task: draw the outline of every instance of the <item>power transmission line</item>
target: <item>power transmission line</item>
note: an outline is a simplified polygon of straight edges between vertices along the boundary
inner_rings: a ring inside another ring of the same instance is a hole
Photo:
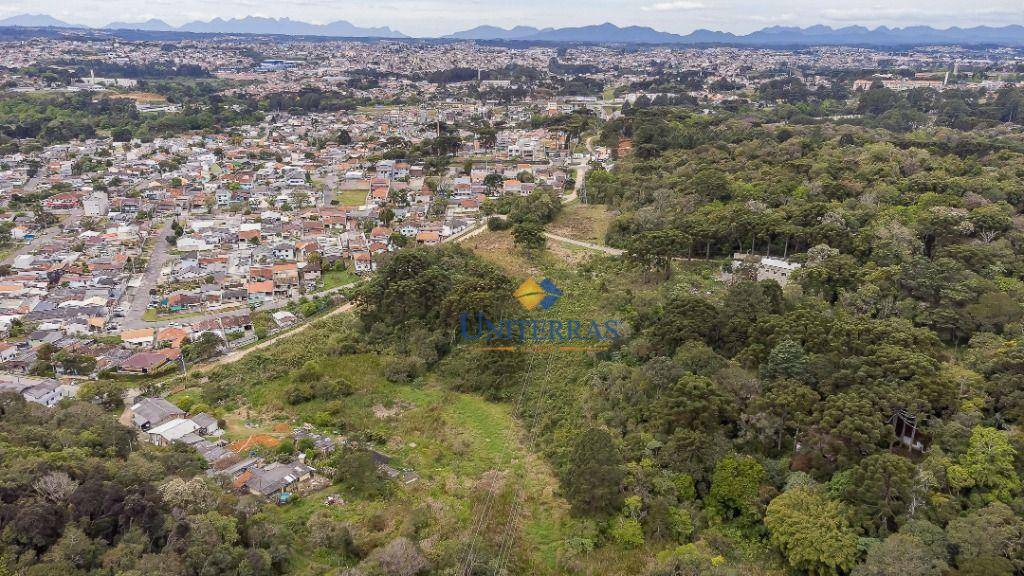
[[[468,548],[459,572],[460,576],[470,576],[477,561],[478,545],[483,529],[489,518],[495,495],[495,485],[497,481],[497,473],[492,476],[483,510],[474,521]],[[531,359],[528,369],[523,375],[519,393],[516,403],[511,413],[513,419],[519,414],[525,397],[526,386],[536,364],[536,359]],[[515,429],[510,427],[510,434]]]

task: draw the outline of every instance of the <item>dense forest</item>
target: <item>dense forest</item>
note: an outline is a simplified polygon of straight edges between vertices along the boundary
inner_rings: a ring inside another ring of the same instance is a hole
[[[232,105],[217,94],[206,92],[200,98],[184,100],[180,112],[143,114],[138,111],[133,100],[108,96],[97,97],[86,91],[72,94],[49,95],[11,94],[0,97],[0,144],[6,149],[13,150],[20,146],[46,145],[77,139],[86,139],[109,135],[120,141],[136,138],[145,139],[176,134],[186,131],[223,129],[238,124],[255,121],[258,117],[255,106],[247,104]]]
[[[335,112],[353,110],[359,106],[368,104],[369,100],[365,98],[356,98],[342,93],[326,92],[316,88],[304,88],[296,92],[277,92],[264,95],[254,102],[254,104],[268,111],[287,111],[294,114],[299,114],[325,112]]]
[[[23,72],[33,76],[44,76],[55,73],[61,75],[70,73],[74,78],[86,78],[92,75],[99,77],[109,77],[143,79],[186,78],[211,78],[212,74],[203,67],[193,64],[176,64],[172,62],[155,62],[143,64],[125,64],[91,59],[87,60],[65,59],[22,69]]]
[[[583,376],[571,384],[550,379],[524,387],[523,410],[538,448],[554,466],[575,516],[593,521],[586,546],[661,550],[644,569],[651,574],[730,574],[765,573],[878,575],[1015,574],[1024,564],[1021,479],[1024,442],[1017,425],[1024,414],[1024,258],[1024,175],[1020,136],[1000,125],[966,132],[942,125],[901,133],[853,125],[788,125],[749,116],[699,115],[682,108],[640,109],[608,128],[633,139],[636,153],[587,176],[588,199],[616,212],[606,240],[628,250],[625,261],[606,264],[623,276],[652,265],[652,254],[669,262],[666,276],[644,274],[644,290],[614,288],[608,269],[583,268],[568,277],[601,283],[603,309],[627,317],[632,332],[611,351],[571,358],[528,360],[518,353],[485,353],[457,343],[450,299],[467,290],[458,273],[448,283],[428,252],[399,254],[369,285],[364,316],[368,331],[429,368],[435,357],[450,355],[435,368],[463,388],[515,402],[521,374],[567,369]],[[784,256],[802,266],[789,284],[749,279],[743,270],[708,291],[687,287],[685,259],[721,259],[739,251]]]

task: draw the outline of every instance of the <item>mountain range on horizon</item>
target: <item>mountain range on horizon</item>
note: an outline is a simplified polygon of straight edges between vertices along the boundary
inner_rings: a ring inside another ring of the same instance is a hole
[[[861,45],[986,44],[1008,46],[1024,46],[1024,26],[1015,24],[998,27],[986,26],[939,29],[922,25],[893,28],[882,26],[873,29],[857,25],[835,28],[824,25],[817,25],[804,28],[792,26],[772,26],[745,35],[702,29],[683,35],[661,31],[645,26],[620,26],[609,23],[595,25],[541,29],[530,26],[503,27],[484,25],[446,35],[443,39],[537,42],[653,44],[716,44],[760,46]],[[209,21],[193,21],[177,27],[155,18],[142,22],[112,22],[100,29],[170,32],[252,34],[271,34],[305,36],[387,38],[411,38],[389,27],[360,27],[343,20],[322,24],[314,24],[286,18],[247,17],[226,19],[216,18]],[[86,26],[70,23],[42,14],[24,14],[0,20],[0,26],[90,29]]]
[[[112,22],[100,28],[104,30],[132,30],[170,32],[257,34],[272,34],[306,36],[393,38],[408,38],[410,37],[388,27],[359,27],[347,21],[341,20],[324,24],[314,24],[285,18],[273,18],[250,16],[241,18],[222,19],[218,17],[208,21],[194,21],[178,26],[173,26],[162,20],[154,18],[141,22]],[[85,29],[90,27],[65,22],[47,15],[24,14],[0,20],[0,26],[43,27]]]
[[[457,32],[444,36],[444,38],[471,40],[516,40],[530,37],[542,33],[546,33],[554,30],[554,28],[548,28],[540,29],[530,26],[518,26],[508,29],[490,25],[481,25],[471,29]]]
[[[85,26],[68,23],[48,15],[42,14],[23,14],[13,16],[0,20],[0,26],[35,27],[79,28],[86,28]]]
[[[446,37],[482,40],[509,40],[547,42],[585,42],[663,44],[716,44],[762,46],[859,45],[982,44],[1013,46],[1024,46],[1024,25],[1009,25],[1001,27],[980,26],[968,28],[953,27],[940,30],[929,26],[911,26],[900,28],[881,26],[873,29],[856,25],[836,29],[825,25],[802,27],[773,26],[744,35],[701,29],[682,35],[657,30],[641,26],[618,27],[610,23],[605,24],[564,28],[548,28],[529,34],[520,33],[525,27],[517,27],[509,30],[492,27],[479,27]]]

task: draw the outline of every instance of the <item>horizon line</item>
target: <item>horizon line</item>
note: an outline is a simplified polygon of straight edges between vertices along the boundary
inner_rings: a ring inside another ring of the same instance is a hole
[[[759,28],[750,32],[733,32],[728,30],[703,27],[693,29],[688,32],[676,32],[639,24],[617,24],[607,20],[596,23],[561,26],[546,25],[540,26],[525,24],[477,24],[444,34],[426,35],[407,34],[389,24],[367,25],[358,24],[343,18],[320,22],[293,19],[287,16],[278,17],[253,14],[229,17],[214,16],[206,20],[194,19],[174,24],[161,17],[154,16],[143,20],[133,21],[113,20],[103,25],[92,25],[69,22],[50,14],[26,12],[0,18],[4,20],[22,17],[44,17],[59,21],[68,27],[95,30],[113,30],[154,32],[257,34],[296,35],[285,33],[259,32],[191,32],[179,28],[194,23],[210,23],[216,20],[224,22],[235,22],[253,19],[284,21],[315,26],[327,26],[338,23],[345,23],[357,28],[368,29],[384,29],[411,39],[447,39],[456,34],[471,31],[484,26],[509,31],[519,27],[532,28],[538,31],[577,29],[610,25],[619,29],[638,28],[685,37],[700,32],[727,34],[742,38],[762,31],[779,29],[806,31],[813,28],[826,28],[832,31],[860,28],[872,33],[880,30],[897,31],[912,28],[925,28],[940,32],[984,28],[997,30],[1015,27],[1024,27],[1024,21],[998,25],[982,24],[968,26],[954,25],[939,27],[930,24],[912,23],[898,25],[849,23],[837,26],[820,22],[804,26],[778,24]],[[135,28],[109,28],[110,24],[130,25],[145,24],[156,20],[167,25],[174,30],[147,30]],[[65,26],[33,26],[12,24],[5,26],[28,28],[62,28]],[[474,39],[470,38],[465,40],[520,40],[515,38]]]

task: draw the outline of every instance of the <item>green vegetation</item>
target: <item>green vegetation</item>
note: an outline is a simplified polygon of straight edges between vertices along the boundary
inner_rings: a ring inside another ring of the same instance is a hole
[[[593,523],[580,545],[595,552],[614,551],[619,569],[677,574],[680,566],[706,566],[697,573],[940,574],[947,572],[1008,574],[1023,560],[1008,534],[1020,534],[1021,477],[1018,393],[1024,348],[1024,276],[1019,221],[1024,205],[1019,138],[997,128],[958,134],[955,147],[948,128],[927,128],[902,137],[872,127],[768,125],[728,116],[699,116],[680,108],[632,111],[618,127],[635,142],[637,155],[619,159],[614,172],[592,171],[587,180],[590,197],[620,214],[607,230],[608,243],[628,251],[624,262],[599,258],[568,264],[556,250],[509,253],[502,225],[466,243],[500,267],[510,288],[526,275],[550,277],[565,293],[553,311],[530,311],[530,317],[623,317],[631,333],[606,353],[485,354],[458,343],[434,366],[431,356],[445,347],[420,347],[424,333],[370,330],[453,386],[512,402],[532,435],[530,445],[551,463],[574,518]],[[388,291],[366,292],[366,305],[397,311],[383,325],[411,324],[450,333],[451,323],[421,310],[447,310],[443,296],[422,298],[433,277],[430,267],[395,262],[370,282]],[[752,278],[752,270],[733,269],[728,285],[717,280],[717,259],[753,249],[803,264],[787,285]],[[931,544],[964,537],[967,524],[999,541],[989,552]],[[480,264],[456,260],[445,267],[453,274]],[[897,425],[904,414],[916,419],[916,429]],[[656,562],[636,570],[633,560],[656,557]],[[686,257],[710,258],[708,264],[679,262]],[[588,564],[580,560],[568,569],[586,572]]]
[[[267,519],[296,532],[286,571],[295,574],[319,574],[360,561],[362,567],[373,566],[374,549],[384,549],[397,538],[429,539],[438,543],[431,559],[434,566],[457,566],[475,505],[485,499],[487,487],[506,470],[515,469],[515,484],[511,477],[495,485],[502,500],[501,509],[507,513],[516,490],[529,485],[533,492],[526,504],[531,512],[531,532],[521,550],[537,545],[552,551],[563,536],[563,523],[571,521],[551,495],[555,481],[542,464],[520,466],[531,457],[517,441],[519,431],[506,406],[491,403],[471,394],[456,393],[435,375],[424,376],[410,383],[391,383],[385,376],[392,358],[371,352],[383,349],[367,341],[360,324],[351,316],[339,315],[317,323],[277,345],[248,355],[244,360],[192,377],[205,383],[187,392],[192,409],[207,409],[227,420],[229,440],[243,440],[254,434],[275,434],[273,422],[310,423],[325,431],[337,431],[352,439],[365,441],[392,457],[392,467],[413,469],[420,478],[414,485],[401,486],[378,475],[363,452],[341,452],[345,456],[313,457],[314,465],[334,470],[332,486],[291,506],[266,508],[261,514]],[[308,524],[325,514],[345,526],[352,538],[354,551],[347,561],[306,537]],[[341,508],[324,507],[319,501],[333,493],[346,499]],[[554,558],[543,554],[535,559],[541,570],[551,574]]]
[[[361,206],[366,204],[367,191],[364,189],[359,190],[346,190],[337,192],[335,196],[337,203],[343,206]]]
[[[907,93],[886,109],[876,88],[851,105],[865,108],[854,125],[821,121],[841,95],[804,89],[789,81],[770,84],[758,95],[816,119],[779,123],[782,106],[755,114],[706,114],[641,101],[601,131],[606,144],[631,137],[636,152],[586,176],[591,226],[570,224],[580,211],[563,209],[549,190],[488,204],[489,213],[507,215],[460,247],[412,248],[393,253],[355,293],[356,313],[334,315],[243,359],[196,375],[175,399],[224,419],[229,441],[263,440],[252,451],[282,461],[302,452],[329,484],[283,507],[252,504],[219,487],[168,478],[196,474],[193,455],[127,446],[127,432],[91,405],[71,402],[50,414],[5,395],[0,411],[0,570],[15,572],[34,562],[52,571],[99,573],[182,566],[182,574],[420,574],[461,574],[471,549],[474,573],[560,574],[896,576],[1012,575],[1024,568],[1024,435],[1024,257],[1024,137],[996,121],[1009,92],[967,104],[966,120],[950,121],[944,107],[959,97],[954,91],[913,115],[913,130],[885,116],[919,104]],[[487,349],[461,340],[460,315],[480,311],[500,319],[621,320],[629,328],[606,348],[586,350]],[[544,244],[543,228],[582,230],[626,251],[621,259]],[[734,251],[782,256],[801,266],[782,284],[728,263]],[[63,505],[39,479],[57,472],[124,515],[115,521],[73,498]],[[511,295],[526,277],[548,278],[564,292],[552,309],[523,310]],[[350,442],[332,455],[287,438],[292,428],[305,425]],[[387,454],[399,478],[414,471],[419,480],[408,484],[381,476],[371,450]],[[114,409],[117,397],[91,384],[88,397]],[[304,316],[327,308],[325,298],[297,303]],[[558,120],[585,128],[595,119],[575,114]],[[147,472],[146,483],[120,479],[138,468]],[[48,359],[73,368],[81,358]],[[213,341],[189,351],[201,358]]]
[[[142,114],[137,110],[133,101],[128,99],[104,97],[96,98],[88,92],[57,95],[7,94],[0,98],[0,146],[10,151],[29,145],[31,140],[49,144],[75,139],[86,139],[108,134],[121,141],[133,138],[146,139],[193,130],[213,130],[255,120],[255,108],[242,107],[240,112],[214,95],[207,96],[205,100],[185,102],[180,112],[172,113]]]
[[[161,309],[157,308],[147,308],[142,315],[142,320],[148,322],[154,322],[170,320],[175,320],[191,318],[207,315],[207,312],[201,311],[188,311],[161,313]]]
[[[333,269],[322,272],[322,289],[327,290],[354,283],[359,281],[360,277],[354,273],[346,269]]]
[[[167,62],[156,62],[144,64],[125,64],[105,61],[98,59],[65,59],[53,61],[47,65],[38,65],[22,68],[21,72],[29,76],[41,78],[46,81],[67,81],[77,78],[86,78],[93,74],[100,77],[135,78],[159,79],[179,77],[198,78],[211,78],[211,73],[201,66],[192,64],[174,64]]]
[[[297,114],[321,112],[334,112],[344,110],[354,110],[359,106],[367,104],[369,100],[365,98],[357,98],[333,92],[324,92],[317,88],[307,87],[295,92],[276,92],[260,97],[259,104],[261,108],[270,111],[286,111]]]
[[[502,222],[492,217],[488,222],[488,229],[493,230],[510,229],[516,245],[527,250],[543,248],[546,241],[544,236],[545,226],[557,216],[563,207],[558,195],[554,190],[537,188],[527,196],[504,196],[496,200],[488,200],[481,210],[486,214],[501,214],[507,216],[507,222]]]
[[[24,401],[18,394],[0,393],[0,485],[4,488],[0,566],[4,573],[64,574],[109,573],[159,573],[172,569],[179,573],[273,573],[284,549],[282,540],[250,538],[266,523],[255,514],[236,515],[236,507],[254,504],[250,499],[238,498],[195,476],[205,467],[195,451],[178,445],[170,448],[139,447],[130,430],[122,426],[100,408],[81,401],[50,410]]]

